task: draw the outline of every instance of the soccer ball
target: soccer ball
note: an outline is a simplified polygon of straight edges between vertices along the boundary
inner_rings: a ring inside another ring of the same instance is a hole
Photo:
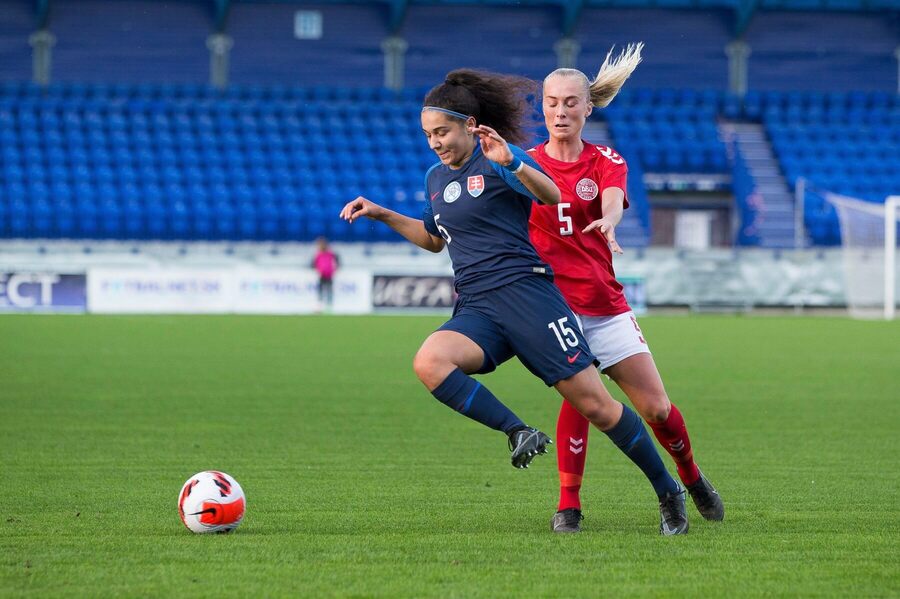
[[[235,529],[241,522],[245,512],[246,502],[243,490],[236,480],[227,474],[217,471],[203,471],[189,478],[182,487],[178,500],[179,514],[184,525],[194,533],[229,532]]]

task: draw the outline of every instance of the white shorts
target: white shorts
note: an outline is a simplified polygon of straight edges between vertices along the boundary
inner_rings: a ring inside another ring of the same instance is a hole
[[[599,368],[601,372],[629,357],[641,353],[650,353],[649,347],[641,331],[633,312],[629,312],[614,316],[596,316],[576,315],[585,337],[592,352],[600,363]]]

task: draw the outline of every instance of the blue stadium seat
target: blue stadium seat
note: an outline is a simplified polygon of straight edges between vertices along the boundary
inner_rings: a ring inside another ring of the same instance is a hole
[[[772,100],[765,112],[766,128],[784,172],[793,186],[801,175],[812,181],[814,186],[830,191],[882,201],[891,190],[899,189],[895,176],[900,170],[900,151],[889,141],[900,135],[900,122],[895,121],[889,105],[894,101],[889,95],[855,93],[791,94]],[[818,196],[811,196],[816,198],[807,208],[807,227],[814,243],[826,245],[839,243],[840,238],[832,208]],[[807,106],[805,111],[796,107]]]
[[[99,222],[98,233],[100,237],[110,239],[121,239],[126,238],[123,233],[122,224],[122,211],[118,204],[112,198],[108,198],[101,201],[99,209]]]
[[[89,239],[95,239],[99,232],[98,213],[97,206],[92,198],[86,196],[79,196],[77,203],[75,205],[75,230],[73,236],[81,237]]]
[[[30,209],[24,198],[16,198],[9,201],[8,226],[11,236],[15,238],[27,237],[31,235],[30,218]]]
[[[212,211],[213,217],[213,234],[215,239],[226,240],[232,240],[237,238],[237,232],[236,213],[232,205],[228,201],[221,200],[216,202]]]
[[[170,227],[171,223],[167,222],[169,214],[167,208],[157,199],[147,201],[145,206],[146,228],[146,234],[149,239],[159,240],[171,238],[171,231]]]
[[[213,213],[211,208],[205,198],[201,199],[195,198],[188,212],[188,216],[190,224],[189,239],[200,240],[213,239]]]
[[[238,86],[221,93],[199,84],[58,84],[46,89],[16,82],[0,84],[0,235],[133,239],[263,239],[308,240],[322,234],[343,240],[398,240],[395,234],[377,222],[351,228],[333,218],[334,211],[353,194],[366,193],[405,214],[421,215],[423,173],[436,162],[417,127],[423,89],[408,89],[399,94],[380,88],[262,86]],[[718,133],[717,117],[763,120],[789,183],[804,175],[827,187],[879,198],[900,186],[900,108],[893,94],[859,92],[749,93],[743,100],[714,90],[626,88],[611,107],[593,117],[607,122],[618,150],[630,160],[629,197],[645,197],[640,172],[728,173],[731,169]],[[649,232],[649,207],[633,200],[638,226]],[[829,220],[811,216],[822,235],[814,239],[834,239]],[[848,163],[831,149],[839,143],[843,154],[860,158]],[[827,0],[846,9],[856,5],[856,0]],[[727,6],[731,0],[704,0],[713,6]],[[667,6],[681,5],[688,0],[664,0]]]
[[[145,218],[146,218],[143,207],[137,199],[130,199],[125,202],[123,207],[124,225],[123,232],[126,239],[146,239]]]
[[[157,206],[162,210],[163,218],[167,218],[167,238],[178,240],[186,240],[190,238],[190,213],[187,204],[183,201],[171,201],[167,207],[161,204],[152,205],[154,213],[157,213]]]

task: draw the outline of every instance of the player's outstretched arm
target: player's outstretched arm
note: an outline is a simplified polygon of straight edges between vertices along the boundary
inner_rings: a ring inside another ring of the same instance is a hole
[[[525,187],[530,191],[545,205],[556,205],[560,203],[561,199],[561,195],[559,190],[555,183],[545,174],[527,164],[523,163],[522,168],[515,174]]]
[[[355,200],[346,204],[340,213],[340,218],[352,223],[359,218],[364,216],[384,223],[411,242],[422,248],[435,253],[440,252],[444,246],[444,242],[442,238],[431,235],[426,229],[422,220],[408,217],[383,207],[359,195]]]
[[[561,194],[555,183],[545,174],[525,163],[521,163],[521,168],[513,172],[519,180],[541,203],[549,205],[557,205],[561,200]],[[493,129],[485,125],[479,125],[471,130],[478,136],[484,155],[490,160],[499,164],[504,167],[509,167],[516,159],[507,142]]]
[[[596,231],[604,236],[612,252],[616,254],[622,254],[623,252],[615,237],[615,228],[622,219],[624,208],[624,200],[625,194],[623,190],[617,187],[609,187],[604,189],[601,196],[603,217],[592,222],[588,226],[583,229],[582,233],[588,234],[592,231]]]

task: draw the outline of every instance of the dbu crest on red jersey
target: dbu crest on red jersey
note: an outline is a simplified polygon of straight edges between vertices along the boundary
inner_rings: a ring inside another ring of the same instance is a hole
[[[596,182],[589,178],[582,178],[575,186],[575,191],[579,198],[586,201],[590,201],[596,198],[599,192],[599,187]]]
[[[473,197],[477,198],[483,193],[484,189],[484,179],[483,175],[477,175],[468,177],[467,184],[467,190],[469,194]]]

